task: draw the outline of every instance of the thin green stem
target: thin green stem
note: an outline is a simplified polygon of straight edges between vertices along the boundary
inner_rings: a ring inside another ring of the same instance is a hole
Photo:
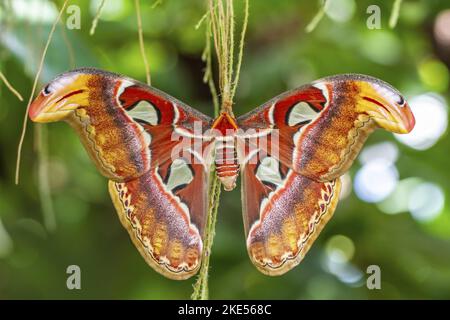
[[[7,79],[5,75],[0,71],[0,78],[4,83],[7,88],[21,101],[23,101],[23,97],[21,95],[10,83]]]
[[[20,170],[21,154],[22,149],[27,127],[28,113],[31,103],[35,93],[40,75],[42,71],[45,58],[47,52],[57,25],[67,5],[68,1],[69,0],[65,0],[62,6],[56,19],[53,24],[48,37],[46,44],[42,53],[37,72],[34,81],[31,93],[27,104],[26,111],[24,115],[23,125],[21,134],[17,150],[16,170],[15,175],[15,184],[18,185],[19,183]]]
[[[326,8],[328,0],[323,0],[323,2],[319,9],[319,10],[308,25],[306,27],[306,32],[309,33],[313,31],[317,26],[320,22],[324,16],[326,11]]]
[[[194,300],[207,300],[209,297],[208,281],[209,277],[209,266],[211,250],[215,234],[215,227],[217,219],[217,215],[221,190],[221,185],[216,175],[214,165],[211,172],[211,184],[209,192],[210,199],[208,215],[207,219],[203,253],[202,258],[202,265],[197,279],[195,284],[193,293],[191,297]]]
[[[238,62],[236,68],[236,73],[235,78],[233,82],[233,86],[231,94],[232,98],[234,97],[239,79],[239,78],[241,67],[243,56],[244,41],[247,28],[248,24],[249,10],[249,0],[245,0],[244,18],[240,41],[239,44],[239,49]]]
[[[135,4],[137,20],[138,28],[138,35],[141,54],[143,60],[145,71],[146,77],[146,81],[149,86],[151,85],[151,79],[150,68],[145,51],[145,47],[143,35],[142,19],[141,18],[140,0],[135,0]]]
[[[392,29],[396,27],[398,20],[400,12],[401,4],[402,4],[402,0],[395,0],[393,6],[389,21],[389,27]]]
[[[227,25],[226,29],[229,30],[229,35],[227,38],[227,48],[229,48],[228,53],[229,58],[228,59],[228,72],[227,85],[230,86],[226,89],[229,91],[229,99],[231,104],[233,98],[232,93],[233,80],[234,68],[234,28],[235,30],[234,12],[233,1],[227,1]]]
[[[233,0],[209,0],[209,14],[204,15],[200,21],[207,19],[205,48],[202,55],[202,59],[206,64],[205,72],[203,80],[208,83],[213,97],[214,105],[214,111],[216,118],[219,114],[219,105],[217,93],[212,74],[212,60],[211,37],[213,38],[219,69],[219,87],[221,98],[220,106],[222,111],[226,111],[232,114],[232,101],[239,75],[243,52],[243,47],[244,37],[247,25],[248,15],[248,0],[246,0],[244,25],[241,35],[237,66],[236,70],[234,63],[234,15]],[[217,177],[214,165],[212,165],[210,176],[209,197],[210,200],[204,236],[204,242],[202,258],[202,263],[197,280],[194,285],[194,289],[191,298],[196,300],[201,299],[208,299],[208,288],[209,262],[214,236],[221,190],[221,183]],[[233,81],[233,74],[236,75]]]
[[[219,100],[216,87],[214,83],[212,67],[211,39],[211,25],[209,22],[206,27],[205,38],[205,46],[204,50],[202,54],[202,59],[206,65],[204,73],[203,81],[208,84],[213,99],[214,111],[214,116],[217,117],[219,113],[220,109]]]
[[[151,9],[153,9],[162,4],[162,0],[157,0],[152,4]]]
[[[94,35],[97,25],[101,15],[102,10],[105,4],[106,0],[102,0],[97,9],[96,15],[95,16],[92,22],[91,28],[89,33],[91,36]]]

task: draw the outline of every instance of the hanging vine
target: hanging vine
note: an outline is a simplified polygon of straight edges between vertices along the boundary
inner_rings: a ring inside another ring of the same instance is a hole
[[[232,114],[233,99],[236,91],[243,55],[244,40],[248,23],[249,5],[249,1],[245,0],[244,17],[239,45],[239,50],[236,64],[234,64],[234,31],[235,25],[233,0],[208,0],[208,11],[202,18],[199,23],[206,20],[206,40],[205,49],[202,57],[206,64],[204,77],[204,81],[209,85],[213,99],[215,112],[215,117],[222,111]],[[217,219],[217,213],[220,199],[221,185],[217,177],[213,166],[211,173],[211,183],[209,192],[210,200],[204,240],[204,247],[202,259],[202,265],[197,280],[194,285],[194,290],[191,298],[194,300],[205,300],[209,298],[208,282],[209,272],[209,261],[215,233],[215,227]],[[219,84],[220,104],[213,78],[212,65],[212,60],[211,37],[212,39],[217,57],[219,72]]]

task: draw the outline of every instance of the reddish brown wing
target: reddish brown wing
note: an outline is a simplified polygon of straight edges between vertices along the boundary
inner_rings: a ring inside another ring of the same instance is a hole
[[[110,182],[110,192],[121,221],[130,234],[132,240],[148,263],[157,271],[172,279],[185,279],[195,274],[200,266],[203,243],[203,239],[208,200],[208,190],[210,171],[209,163],[211,140],[204,140],[202,136],[203,131],[209,129],[210,119],[168,96],[158,91],[142,85],[131,85],[126,87],[118,98],[125,111],[131,119],[141,125],[149,136],[151,157],[151,169],[141,177],[127,182]],[[194,148],[197,144],[203,147],[199,149]],[[196,125],[200,132],[194,132]]]
[[[196,145],[202,145],[203,149],[198,147],[196,151],[205,150],[212,140],[207,140],[202,137],[203,133],[211,128],[212,119],[208,117],[170,96],[156,89],[140,84],[133,84],[121,90],[122,92],[118,98],[127,115],[135,122],[139,123],[151,137],[151,141],[150,150],[152,155],[152,164],[159,163],[163,163],[179,150],[188,149],[187,144],[191,145],[193,150]]]
[[[244,131],[238,138],[239,151],[242,170],[242,194],[244,221],[247,238],[247,247],[251,260],[261,272],[271,275],[282,274],[299,264],[322,229],[333,213],[337,204],[340,187],[339,175],[348,167],[354,159],[347,158],[343,167],[341,160],[346,145],[352,145],[353,141],[348,138],[358,116],[354,105],[350,106],[342,99],[338,101],[332,93],[341,85],[339,78],[331,81],[325,80],[284,93],[246,115],[238,118],[238,124]]]
[[[179,280],[188,278],[196,273],[200,266],[203,243],[204,228],[208,201],[208,182],[210,174],[208,168],[201,164],[192,164],[191,160],[180,158],[174,161],[169,160],[138,178],[127,182],[109,182],[109,190],[121,222],[128,231],[133,242],[147,262],[158,272],[170,278]]]
[[[331,217],[336,206],[340,187],[339,179],[328,182],[317,182],[293,170],[297,167],[294,162],[296,154],[302,151],[295,145],[306,126],[316,120],[327,106],[327,99],[321,88],[309,86],[283,94],[238,119],[239,126],[244,130],[238,138],[238,146],[242,176],[242,195],[244,224],[247,240],[247,248],[251,260],[260,271],[269,275],[280,275],[299,264],[326,223]]]
[[[203,132],[211,127],[211,119],[162,92],[126,77],[96,69],[79,69],[61,75],[46,86],[30,108],[30,116],[34,121],[43,122],[65,120],[75,128],[90,156],[101,173],[109,179],[109,190],[121,222],[128,231],[134,243],[145,259],[155,270],[170,278],[182,280],[193,275],[199,269],[207,204],[209,171],[209,162],[203,157],[210,157],[210,152],[198,153],[195,149],[196,145],[207,149],[212,140],[203,139]],[[195,126],[200,131],[194,132]]]
[[[363,75],[348,74],[333,76],[319,80],[309,85],[284,93],[253,111],[243,116],[238,118],[238,123],[243,130],[255,128],[259,131],[265,131],[272,135],[274,131],[278,129],[279,139],[279,155],[274,155],[285,165],[293,169],[298,173],[318,181],[330,181],[340,176],[348,170],[361,149],[368,136],[377,126],[396,133],[408,133],[414,126],[414,117],[406,102],[399,92],[388,84],[378,79]],[[258,147],[271,154],[278,150],[267,150],[262,147]]]
[[[247,246],[251,259],[262,272],[272,275],[282,274],[299,263],[320,231],[331,216],[336,206],[340,187],[339,177],[349,169],[368,135],[377,126],[399,133],[409,132],[414,125],[414,118],[405,101],[395,89],[380,80],[362,75],[339,75],[323,79],[280,95],[257,109],[237,119],[239,127],[244,130],[238,137],[238,148],[243,177],[242,192],[245,228],[247,235]]]
[[[273,99],[256,109],[242,116],[237,119],[239,127],[244,131],[240,138],[242,143],[247,145],[251,148],[261,150],[275,157],[288,167],[293,168],[297,167],[294,161],[296,153],[305,151],[296,146],[296,142],[304,129],[322,114],[328,104],[327,97],[324,93],[325,87],[321,88],[309,85],[282,94]],[[257,139],[248,138],[252,135],[257,136]]]
[[[244,224],[247,238],[247,247],[250,258],[257,268],[262,272],[269,275],[281,275],[299,264],[326,223],[331,217],[336,207],[340,190],[340,180],[338,179],[328,182],[318,182],[298,174],[271,156],[258,152],[253,156],[247,157],[248,161],[242,164],[242,193]]]

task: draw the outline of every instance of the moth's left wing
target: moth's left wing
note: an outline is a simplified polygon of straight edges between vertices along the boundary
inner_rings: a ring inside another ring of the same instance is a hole
[[[284,165],[276,159],[263,153],[257,152],[252,155],[249,155],[241,165],[243,214],[247,241],[247,247],[250,258],[254,265],[262,272],[268,275],[281,275],[299,264],[324,226],[332,216],[337,204],[340,190],[340,178],[327,182],[318,182],[301,175]]]
[[[333,213],[337,203],[340,185],[339,177],[349,169],[369,134],[377,127],[400,133],[408,133],[414,127],[414,118],[406,102],[398,92],[385,82],[368,76],[351,74],[329,77],[284,93],[237,119],[238,125],[243,131],[238,134],[238,149],[242,174],[242,194],[244,221],[247,237],[247,247],[252,261],[262,272],[272,275],[282,274],[298,264]]]

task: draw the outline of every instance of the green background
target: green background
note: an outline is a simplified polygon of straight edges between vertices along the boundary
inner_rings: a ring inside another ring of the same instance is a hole
[[[73,131],[65,123],[47,124],[50,185],[56,227],[52,232],[46,227],[39,194],[39,154],[36,142],[36,125],[29,123],[22,156],[21,181],[18,187],[13,184],[16,153],[26,102],[19,102],[2,83],[0,89],[0,299],[26,298],[91,299],[189,299],[195,278],[184,281],[170,281],[149,268],[132,244],[125,229],[121,226],[107,192],[107,181],[96,171]],[[247,256],[241,212],[239,185],[233,192],[222,192],[215,240],[211,257],[210,298],[319,299],[348,299],[450,298],[450,208],[447,200],[433,219],[419,220],[405,210],[394,215],[384,214],[381,205],[363,201],[353,192],[340,202],[335,214],[300,265],[281,277],[267,277],[256,270]],[[376,0],[360,1],[346,0],[336,1],[313,32],[305,33],[305,27],[319,10],[319,1],[276,1],[250,0],[250,17],[240,81],[233,111],[239,116],[284,91],[327,75],[354,72],[376,76],[394,85],[408,98],[427,92],[437,93],[449,101],[449,51],[437,42],[433,27],[437,14],[450,7],[449,1],[403,1],[397,28],[391,29],[387,26],[393,2]],[[151,1],[141,1],[146,50],[151,67],[152,85],[212,116],[213,108],[208,88],[202,81],[204,65],[201,59],[205,38],[204,24],[196,31],[195,26],[206,10],[203,1],[165,0],[153,9]],[[74,30],[58,27],[48,52],[39,86],[72,67],[94,66],[145,81],[145,74],[139,47],[133,1],[108,0],[94,36],[88,34],[99,1],[69,1],[81,8],[81,30]],[[11,7],[11,1],[0,1],[0,69],[23,96],[28,98],[41,53],[54,16],[62,1],[31,1],[20,12]],[[366,146],[389,140],[399,150],[396,166],[400,179],[415,177],[438,186],[446,198],[450,197],[449,140],[445,132],[435,145],[425,150],[416,150],[397,141],[390,132],[378,131],[371,136]],[[73,264],[81,266],[82,290],[66,289],[66,267]],[[381,290],[369,290],[366,286],[368,265],[378,265],[381,270]],[[366,24],[368,5],[378,5],[381,10],[381,30],[369,30]],[[238,31],[242,18],[243,1],[235,1]],[[349,173],[352,179],[363,164],[357,160]],[[330,271],[329,261],[337,255],[340,265]],[[50,17],[30,4],[49,7]]]

